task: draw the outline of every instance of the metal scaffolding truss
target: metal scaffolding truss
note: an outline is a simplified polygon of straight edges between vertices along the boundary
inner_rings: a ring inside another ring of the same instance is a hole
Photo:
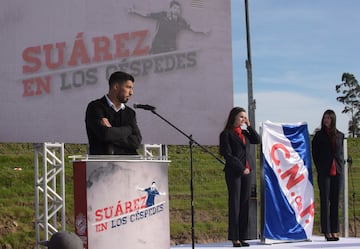
[[[64,151],[64,143],[39,143],[34,145],[34,152],[35,204],[35,218],[36,240],[36,248],[38,249],[46,241],[50,238],[52,234],[60,230],[65,231],[66,220],[65,213],[65,174]]]
[[[149,160],[155,159],[158,160],[168,160],[168,150],[166,145],[162,144],[142,144],[141,148],[142,150],[143,157]]]

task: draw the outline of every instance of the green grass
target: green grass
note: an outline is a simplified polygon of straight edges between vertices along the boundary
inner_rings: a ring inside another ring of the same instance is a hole
[[[0,248],[22,249],[35,248],[34,176],[34,150],[32,144],[0,144]],[[194,203],[195,239],[197,243],[202,243],[227,240],[227,195],[222,164],[198,147],[194,145],[193,156],[194,196]],[[190,181],[190,159],[188,146],[168,146],[169,160],[171,160],[169,167],[170,230],[172,244],[191,243],[191,204]],[[360,139],[348,139],[349,154],[353,159],[353,164],[349,171],[349,228],[350,236],[360,236],[360,226],[355,230],[354,223],[360,224],[360,196],[359,192],[360,186]],[[72,144],[65,144],[66,202],[67,230],[74,230],[73,209],[72,164],[67,157],[71,155],[86,155],[86,145]],[[320,234],[319,227],[319,205],[316,205],[316,213],[313,234]],[[316,202],[318,204],[318,193],[315,170],[314,171],[314,186]],[[218,156],[218,147],[205,147]],[[260,202],[260,186],[258,186],[258,202]],[[22,168],[21,172],[14,170],[14,168]],[[257,209],[260,211],[260,204]],[[257,176],[261,175],[258,171]]]

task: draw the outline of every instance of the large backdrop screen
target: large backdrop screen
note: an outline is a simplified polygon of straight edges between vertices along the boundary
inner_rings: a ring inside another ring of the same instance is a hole
[[[46,142],[87,143],[84,118],[87,104],[92,100],[101,97],[108,92],[108,76],[115,71],[127,71],[135,76],[135,85],[134,94],[128,104],[131,108],[136,103],[156,106],[156,112],[201,144],[218,144],[218,137],[233,101],[230,0],[179,0],[181,7],[181,21],[164,23],[164,18],[170,18],[171,0],[124,0],[120,1],[108,0],[53,0],[41,1],[3,0],[0,12],[0,82],[1,86],[0,97],[0,142]],[[143,136],[143,143],[180,144],[188,143],[187,138],[150,111],[136,109],[138,122]]]

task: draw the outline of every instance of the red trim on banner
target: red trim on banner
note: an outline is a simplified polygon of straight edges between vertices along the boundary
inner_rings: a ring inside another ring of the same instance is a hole
[[[73,175],[74,197],[74,205],[75,231],[77,235],[81,238],[84,244],[84,249],[88,249],[88,240],[87,217],[87,206],[86,175],[86,162],[73,162]]]

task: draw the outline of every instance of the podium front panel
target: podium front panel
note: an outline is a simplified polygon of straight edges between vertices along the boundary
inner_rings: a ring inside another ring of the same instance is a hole
[[[168,194],[168,161],[136,160],[124,161],[120,160],[108,161],[86,160],[88,161],[78,161],[73,163],[74,175],[74,193],[75,231],[82,239],[86,249],[104,249],[121,248],[125,249],[152,248],[165,249],[170,248],[169,199]]]

